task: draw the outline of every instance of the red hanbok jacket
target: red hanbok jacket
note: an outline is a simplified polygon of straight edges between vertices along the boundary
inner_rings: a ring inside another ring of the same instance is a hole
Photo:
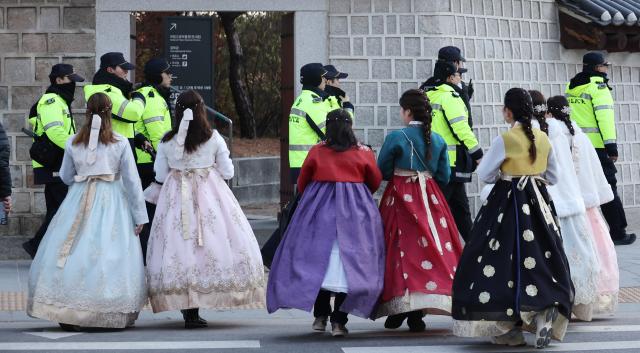
[[[365,183],[372,193],[376,191],[380,185],[382,178],[381,173],[377,166],[376,162],[375,153],[369,147],[362,145],[357,145],[343,152],[338,152],[326,146],[324,142],[322,142],[311,148],[303,164],[297,183],[299,192],[302,193],[307,185],[312,181],[327,182],[340,182]]]

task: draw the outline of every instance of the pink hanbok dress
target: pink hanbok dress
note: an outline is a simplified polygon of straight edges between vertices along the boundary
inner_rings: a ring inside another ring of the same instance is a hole
[[[147,276],[151,306],[154,312],[195,308],[260,308],[264,306],[264,269],[258,244],[250,225],[225,180],[233,178],[234,170],[227,146],[221,135],[215,129],[212,137],[191,153],[179,149],[176,137],[159,145],[154,167],[157,181],[163,183],[159,198],[148,245],[147,262]]]

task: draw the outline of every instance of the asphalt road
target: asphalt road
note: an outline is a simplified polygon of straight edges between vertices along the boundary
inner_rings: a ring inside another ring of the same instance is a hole
[[[353,317],[348,324],[351,333],[346,338],[332,338],[329,332],[317,333],[310,330],[312,315],[298,311],[281,311],[269,316],[265,310],[241,310],[237,311],[206,311],[202,314],[211,323],[207,329],[185,330],[179,313],[155,314],[144,311],[134,328],[123,330],[92,330],[78,334],[70,334],[62,331],[54,323],[29,318],[22,312],[0,312],[0,352],[237,352],[274,353],[278,352],[331,353],[407,353],[430,352],[441,353],[464,352],[534,352],[533,348],[510,348],[494,346],[484,339],[464,339],[451,336],[451,320],[447,317],[427,316],[428,328],[426,332],[418,334],[409,333],[406,329],[398,330],[385,330],[381,320],[374,322]],[[640,352],[640,304],[621,304],[617,315],[612,318],[602,318],[589,323],[573,323],[563,343],[554,342],[547,350],[554,352],[598,352],[635,353]]]

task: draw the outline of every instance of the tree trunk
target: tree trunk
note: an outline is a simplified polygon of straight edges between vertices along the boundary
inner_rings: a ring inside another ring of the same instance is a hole
[[[229,50],[229,81],[235,105],[236,111],[239,117],[240,123],[241,137],[252,139],[256,138],[256,125],[252,102],[249,98],[246,84],[243,79],[245,76],[244,57],[238,34],[234,24],[236,18],[243,14],[242,12],[221,12],[219,14],[225,32]]]

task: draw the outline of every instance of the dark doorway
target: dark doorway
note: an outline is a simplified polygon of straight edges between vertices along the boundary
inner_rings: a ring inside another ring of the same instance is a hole
[[[282,16],[281,39],[281,56],[282,60],[281,65],[281,104],[282,108],[280,143],[280,161],[281,165],[280,182],[280,199],[281,207],[285,205],[293,196],[293,190],[292,183],[290,179],[288,153],[288,128],[289,112],[294,100],[294,47],[294,18],[293,13],[289,13]]]

